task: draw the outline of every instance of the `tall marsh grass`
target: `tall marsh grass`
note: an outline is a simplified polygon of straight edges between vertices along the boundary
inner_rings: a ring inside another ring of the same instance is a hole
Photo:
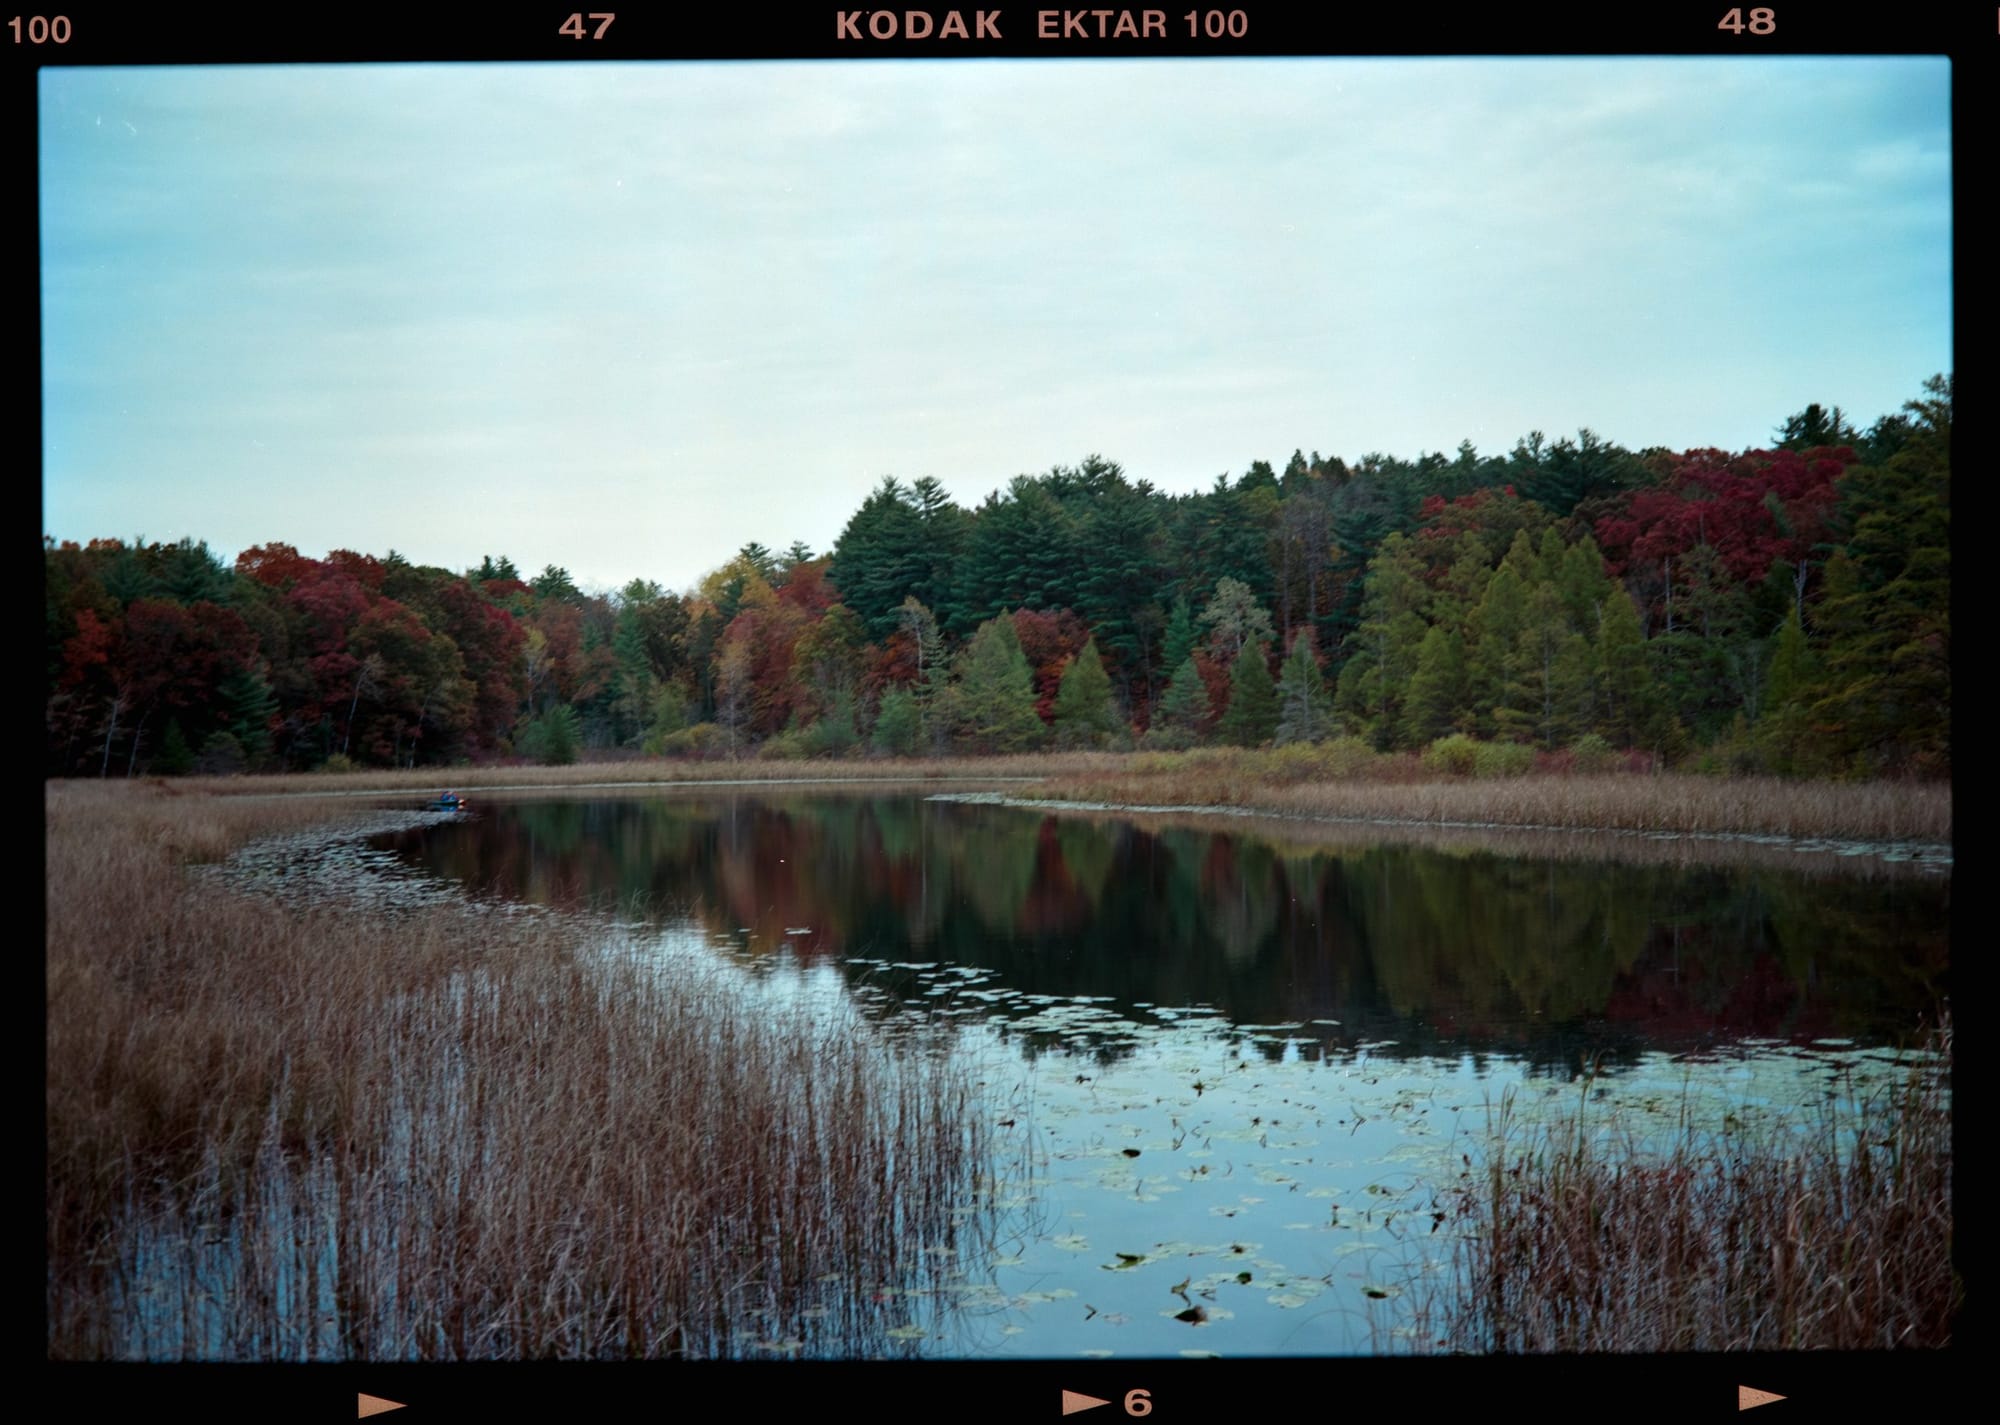
[[[1832,1094],[1809,1129],[1700,1131],[1687,1121],[1664,1148],[1647,1148],[1589,1123],[1589,1113],[1530,1124],[1510,1097],[1495,1108],[1482,1152],[1466,1155],[1464,1177],[1439,1198],[1437,1221],[1454,1237],[1442,1271],[1411,1272],[1414,1325],[1404,1333],[1420,1350],[1481,1353],[1856,1350],[1947,1346],[1962,1293],[1952,1257],[1951,1029],[1946,1024],[1893,1088]]]
[[[1510,763],[1490,745],[1464,742],[1465,775],[1454,774],[1449,756],[1428,769],[1416,755],[1376,754],[1352,738],[1261,750],[1214,749],[1138,755],[1123,766],[1051,774],[1032,795],[1100,804],[1155,807],[1228,806],[1294,816],[1431,824],[1502,825],[1545,828],[1949,843],[1951,839],[1951,788],[1941,783],[1795,781],[1771,777],[1715,777],[1676,773],[1531,773],[1520,756]],[[1479,758],[1497,763],[1485,776]]]
[[[965,1068],[932,1047],[888,1041],[852,1013],[753,1006],[724,979],[604,951],[601,928],[551,916],[507,916],[466,906],[290,908],[187,875],[189,857],[212,859],[249,834],[301,824],[304,807],[158,795],[126,788],[51,788],[47,798],[48,1354],[61,1359],[426,1359],[891,1354],[930,1322],[910,1311],[958,1255],[973,1257],[992,1197],[987,1120]]]
[[[1447,737],[1425,754],[1378,752],[1359,738],[1342,738],[1263,749],[1203,748],[1169,752],[1046,752],[994,757],[845,759],[797,761],[642,758],[554,767],[529,766],[301,773],[268,776],[153,779],[160,795],[214,793],[236,796],[427,794],[447,785],[466,791],[773,781],[899,783],[953,781],[1034,782],[1033,796],[1122,806],[1255,808],[1283,815],[1396,822],[1948,843],[1951,839],[1951,787],[1942,782],[1845,782],[1606,769],[1618,759],[1590,738],[1556,756],[1513,745]]]
[[[319,771],[233,776],[150,779],[155,788],[241,795],[326,794],[385,792],[424,795],[448,787],[458,790],[583,787],[601,784],[660,784],[790,781],[919,782],[941,780],[1013,780],[1114,769],[1129,760],[1119,754],[1100,752],[1047,752],[988,757],[853,757],[791,761],[750,756],[702,760],[676,757],[629,757],[556,766],[495,764],[473,767],[429,767],[409,770],[329,766]]]

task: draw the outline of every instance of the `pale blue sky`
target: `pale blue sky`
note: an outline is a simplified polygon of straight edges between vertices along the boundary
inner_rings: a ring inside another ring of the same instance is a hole
[[[1949,65],[1944,60],[1295,60],[55,69],[40,76],[46,534],[199,539],[224,553],[279,540],[316,555],[338,546],[464,569],[488,552],[607,588],[637,575],[684,588],[749,540],[826,549],[881,475],[935,475],[967,505],[1014,476],[1100,453],[1166,490],[1189,490],[1300,448],[1345,456],[1508,446],[1527,431],[1594,430],[1627,446],[1754,445],[1808,401],[1837,404],[1864,426],[1951,364]]]

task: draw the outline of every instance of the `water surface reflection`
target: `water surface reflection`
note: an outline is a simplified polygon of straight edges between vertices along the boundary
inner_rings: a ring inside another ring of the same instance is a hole
[[[1896,1051],[1945,994],[1950,875],[1852,858],[1769,858],[1730,865],[1640,854],[1593,861],[1575,844],[1391,845],[1358,833],[1306,838],[1226,819],[1148,822],[894,796],[704,792],[607,801],[486,803],[479,819],[442,825],[395,843],[412,865],[506,899],[617,911],[646,928],[646,954],[729,966],[753,994],[859,1004],[880,1021],[932,1036],[945,1026],[978,1066],[1009,1159],[996,1235],[896,1305],[902,1350],[949,1355],[1341,1354],[1393,1346],[1406,1284],[1447,1245],[1432,1233],[1436,1190],[1454,1179],[1498,1097],[1511,1090],[1528,1113],[1584,1111],[1625,1133],[1670,1132],[1684,1120],[1767,1128],[1809,1122],[1832,1091],[1863,1092],[1898,1073]]]

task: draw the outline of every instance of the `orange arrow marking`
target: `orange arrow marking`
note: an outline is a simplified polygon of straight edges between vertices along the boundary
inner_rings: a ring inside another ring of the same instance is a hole
[[[358,1419],[405,1408],[406,1404],[364,1394],[358,1394]]]
[[[1784,1399],[1783,1395],[1739,1385],[1739,1412],[1751,1409]]]
[[[1110,1404],[1108,1400],[1065,1390],[1062,1392],[1063,1412],[1064,1416]]]

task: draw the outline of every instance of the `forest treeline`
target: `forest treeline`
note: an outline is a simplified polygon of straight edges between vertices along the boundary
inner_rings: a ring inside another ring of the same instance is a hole
[[[317,560],[277,542],[245,550],[230,568],[199,542],[45,541],[48,774],[93,776],[575,758],[585,749],[625,748],[661,755],[789,757],[1366,739],[1381,750],[1452,746],[1641,751],[1670,764],[1791,775],[1949,774],[1949,453],[1953,380],[1940,374],[1900,411],[1857,431],[1838,410],[1812,405],[1781,423],[1768,450],[1630,451],[1586,431],[1551,442],[1533,432],[1504,455],[1334,458],[1296,452],[1281,470],[1263,460],[1201,492],[1168,496],[1099,457],[1014,481],[967,510],[933,478],[881,481],[826,553],[749,544],[687,591],[636,578],[614,594],[585,593],[556,565],[528,578],[503,556],[462,572],[339,550]]]

